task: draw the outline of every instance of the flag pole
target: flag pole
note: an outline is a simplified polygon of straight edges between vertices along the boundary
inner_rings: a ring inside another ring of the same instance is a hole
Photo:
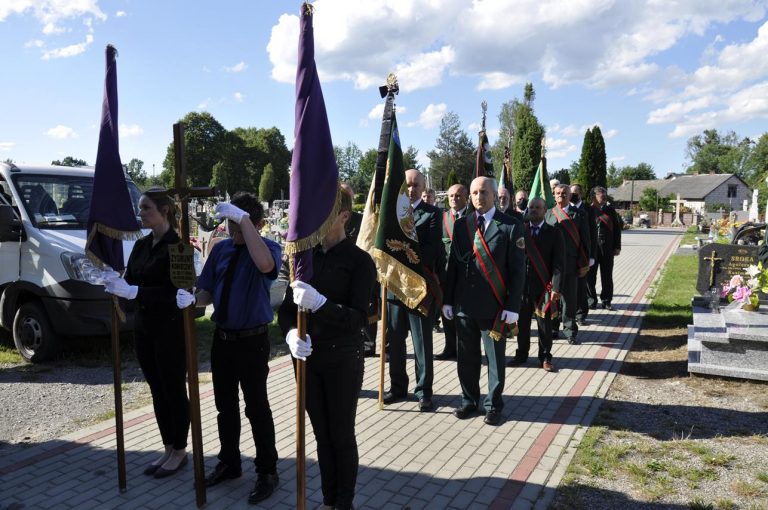
[[[379,375],[379,396],[378,400],[379,410],[384,408],[383,396],[384,392],[386,353],[386,328],[388,318],[387,315],[387,286],[386,281],[381,286],[381,301],[382,305],[380,333],[380,352]]]
[[[300,359],[296,359],[296,438],[297,500],[297,510],[305,510],[306,498],[306,472],[305,441],[305,414],[306,362]],[[307,311],[299,307],[297,314],[297,329],[299,338],[305,341],[307,330]]]
[[[118,304],[117,299],[113,298],[111,309],[111,340],[112,352],[113,374],[114,397],[115,403],[115,422],[119,489],[121,493],[127,491],[124,437],[123,410],[122,400],[121,377],[120,344],[119,339],[119,325],[120,321],[117,310]]]

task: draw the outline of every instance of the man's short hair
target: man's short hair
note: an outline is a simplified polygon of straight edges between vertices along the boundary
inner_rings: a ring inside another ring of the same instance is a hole
[[[264,215],[264,209],[262,204],[259,200],[257,196],[251,193],[241,191],[234,194],[231,199],[231,203],[248,213],[253,224],[255,225],[263,219]]]
[[[569,195],[571,194],[570,190],[570,186],[567,184],[559,184],[554,187],[555,190],[560,189],[565,189],[568,191]]]
[[[607,195],[607,191],[605,187],[599,186],[595,186],[592,191],[593,195],[597,194],[599,192]]]
[[[549,181],[550,187],[556,186],[560,184],[560,182],[558,179],[554,179],[554,178]]]
[[[340,194],[340,205],[339,212],[348,211],[352,211],[352,198],[349,192],[348,192],[342,188]]]
[[[542,198],[537,196],[529,200],[528,203],[529,207],[532,203],[537,202],[541,202],[544,206],[545,210],[546,208],[546,201]]]

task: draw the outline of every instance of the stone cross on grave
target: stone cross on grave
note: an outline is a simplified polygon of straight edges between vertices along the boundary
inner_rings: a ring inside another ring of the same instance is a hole
[[[675,217],[672,223],[672,226],[682,226],[683,224],[680,215],[681,211],[681,207],[685,201],[681,200],[681,196],[678,192],[675,200],[670,201],[675,204]]]
[[[216,196],[216,188],[202,187],[186,187],[186,167],[184,143],[184,123],[173,124],[175,164],[175,187],[170,190],[162,190],[146,193],[151,198],[158,196],[171,196],[180,210],[179,227],[180,243],[169,246],[171,281],[176,287],[191,290],[197,281],[194,266],[194,248],[190,245],[189,226],[189,202],[191,198],[211,197]],[[196,500],[198,508],[206,504],[203,457],[198,377],[198,359],[193,312],[193,306],[183,309],[183,314],[189,393]]]
[[[709,284],[710,289],[715,286],[715,271],[717,262],[724,260],[721,258],[717,257],[717,252],[713,250],[710,257],[704,257],[703,260],[710,261]]]

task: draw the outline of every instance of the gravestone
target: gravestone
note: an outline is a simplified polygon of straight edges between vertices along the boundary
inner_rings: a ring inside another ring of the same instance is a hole
[[[738,274],[745,276],[745,269],[750,265],[756,265],[758,261],[757,255],[759,247],[714,243],[703,246],[699,250],[699,261],[697,283],[696,288],[700,294],[707,295],[712,286],[722,287],[723,283],[729,281],[731,277]]]

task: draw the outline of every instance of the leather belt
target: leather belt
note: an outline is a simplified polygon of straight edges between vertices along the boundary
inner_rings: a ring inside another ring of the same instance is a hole
[[[268,324],[264,324],[254,328],[241,330],[226,330],[219,328],[215,329],[219,338],[226,341],[237,340],[243,338],[257,336],[266,333],[268,330]]]

